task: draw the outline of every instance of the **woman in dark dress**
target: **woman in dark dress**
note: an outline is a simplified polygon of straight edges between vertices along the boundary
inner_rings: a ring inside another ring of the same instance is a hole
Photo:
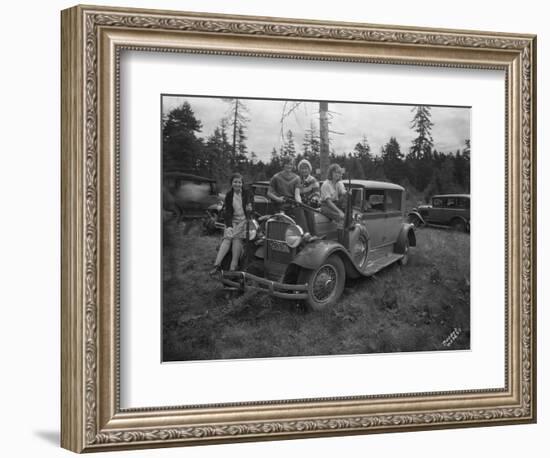
[[[212,275],[221,271],[221,264],[224,258],[231,248],[232,256],[230,270],[236,270],[243,248],[243,241],[246,236],[246,226],[247,214],[252,211],[252,207],[253,197],[251,193],[243,188],[243,179],[240,174],[236,173],[231,176],[231,184],[232,188],[225,197],[224,212],[224,218],[226,227],[223,238],[216,257],[214,268],[211,272]]]

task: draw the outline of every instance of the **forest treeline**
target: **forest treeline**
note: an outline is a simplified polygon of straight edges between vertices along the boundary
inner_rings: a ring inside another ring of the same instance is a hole
[[[163,119],[163,168],[165,172],[180,171],[213,178],[220,184],[220,189],[227,187],[230,174],[235,171],[242,173],[246,182],[269,179],[281,169],[281,157],[292,156],[298,161],[305,157],[311,162],[317,179],[326,179],[319,175],[321,145],[319,131],[313,122],[304,133],[302,143],[298,145],[291,130],[285,131],[283,146],[271,148],[269,161],[258,160],[258,152],[249,150],[247,143],[247,124],[249,120],[246,105],[241,99],[224,99],[228,107],[227,112],[211,135],[205,138],[199,136],[202,130],[202,124],[187,101],[170,111]],[[346,178],[388,181],[400,184],[406,188],[411,199],[423,200],[440,193],[470,193],[470,139],[465,139],[463,147],[454,151],[436,151],[432,134],[432,124],[430,106],[416,106],[411,109],[411,120],[410,127],[416,135],[410,145],[400,145],[395,137],[390,137],[377,154],[371,150],[367,136],[359,138],[353,150],[337,153],[331,148],[329,155],[331,163],[336,162],[346,169]]]

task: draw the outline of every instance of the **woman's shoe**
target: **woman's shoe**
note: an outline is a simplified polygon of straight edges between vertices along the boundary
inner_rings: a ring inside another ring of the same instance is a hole
[[[220,273],[222,270],[220,265],[216,265],[209,273],[210,276],[214,276]]]

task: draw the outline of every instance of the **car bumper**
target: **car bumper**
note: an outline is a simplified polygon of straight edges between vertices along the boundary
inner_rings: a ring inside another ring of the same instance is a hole
[[[297,300],[306,299],[308,296],[307,290],[308,284],[288,284],[270,280],[246,272],[238,271],[223,271],[221,279],[222,283],[227,286],[244,290],[250,290],[261,291],[273,296],[286,299],[293,299]]]

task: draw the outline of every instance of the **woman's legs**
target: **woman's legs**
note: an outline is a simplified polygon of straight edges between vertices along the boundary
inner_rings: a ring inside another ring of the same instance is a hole
[[[242,250],[242,240],[238,238],[234,238],[232,241],[232,259],[231,261],[230,270],[236,270],[237,268],[240,257]]]
[[[224,258],[228,252],[231,246],[231,239],[225,237],[222,241],[218,251],[214,265],[215,266],[220,266]]]

